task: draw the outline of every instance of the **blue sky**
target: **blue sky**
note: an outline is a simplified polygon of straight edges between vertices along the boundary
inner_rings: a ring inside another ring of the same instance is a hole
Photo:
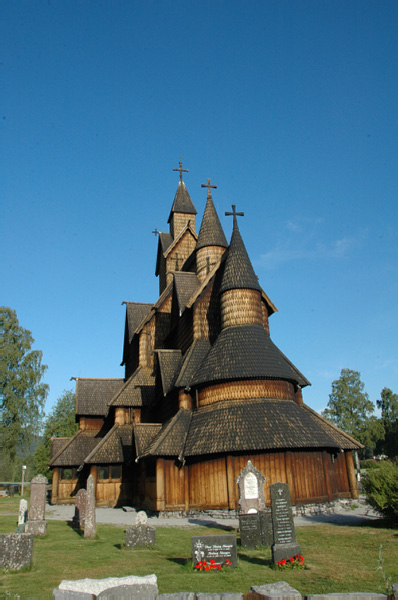
[[[201,220],[207,193],[199,186],[210,178],[219,188],[212,194],[228,240],[233,224],[224,214],[234,203],[245,215],[238,224],[261,285],[280,311],[270,318],[271,338],[313,384],[304,391],[304,400],[317,411],[326,407],[332,383],[343,367],[358,370],[373,403],[386,385],[398,393],[397,317],[398,267],[397,212],[398,3],[394,1],[159,1],[2,0],[1,7],[1,68],[4,85],[1,104],[1,165],[2,197],[1,254],[2,304],[16,309],[21,325],[31,331],[48,367],[46,379],[50,386],[47,413],[63,390],[75,387],[70,377],[123,377],[121,362],[125,312],[122,301],[157,301],[158,283],[154,275],[157,241],[151,230],[167,231],[167,220],[178,182],[178,160],[189,170],[184,179]]]

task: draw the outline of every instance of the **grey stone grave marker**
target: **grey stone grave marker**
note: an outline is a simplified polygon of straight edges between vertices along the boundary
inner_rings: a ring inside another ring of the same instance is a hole
[[[127,529],[125,533],[125,543],[126,547],[133,548],[143,546],[152,546],[156,544],[156,528],[148,525],[138,524],[140,525],[135,525]]]
[[[138,512],[137,511],[135,524],[138,525],[146,525],[148,520],[147,513],[144,511],[142,510]]]
[[[236,536],[231,534],[226,535],[198,536],[192,536],[192,555],[193,565],[195,566],[202,561],[209,563],[213,560],[217,564],[223,565],[227,560],[231,562],[232,567],[237,567],[237,553]]]
[[[32,479],[31,484],[30,507],[29,506],[28,520],[25,526],[25,533],[32,533],[38,536],[44,536],[47,532],[47,524],[45,518],[45,513],[46,499],[48,480],[42,475],[38,475]]]
[[[239,527],[241,543],[244,548],[254,548],[261,545],[264,546],[271,546],[273,541],[272,534],[272,526],[271,513],[269,509],[255,514],[251,514],[239,515]]]
[[[270,486],[271,502],[271,508],[273,532],[272,558],[275,565],[280,560],[287,559],[301,553],[300,547],[296,540],[295,528],[293,518],[288,484],[282,483],[275,483]]]
[[[18,570],[31,564],[33,555],[33,551],[34,535],[25,533],[15,533],[11,534],[0,534],[0,567],[12,570]]]
[[[252,586],[251,591],[258,594],[262,594],[265,600],[301,600],[302,597],[300,592],[294,588],[290,586],[287,582],[279,581],[279,582],[268,584]]]
[[[28,505],[27,500],[22,498],[20,501],[19,508],[18,525],[17,529],[17,533],[23,533],[25,530],[25,524],[27,520],[28,510]]]
[[[75,499],[75,511],[74,516],[72,521],[74,527],[79,528],[83,527],[84,525],[87,501],[87,491],[84,489],[80,489],[77,493]]]
[[[86,507],[84,525],[84,537],[95,537],[96,533],[96,519],[95,496],[95,485],[94,480],[91,474],[90,474],[87,480],[87,486]]]

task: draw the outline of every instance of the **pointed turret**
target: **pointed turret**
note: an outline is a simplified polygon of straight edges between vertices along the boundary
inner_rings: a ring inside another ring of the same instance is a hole
[[[182,172],[188,172],[188,170],[182,168],[182,163],[180,160],[178,168],[172,170],[180,172],[180,179],[171,210],[168,220],[170,227],[170,233],[174,240],[189,222],[194,233],[196,232],[195,216],[197,212],[191,199],[182,177]]]
[[[233,212],[225,215],[233,215],[234,222],[232,235],[220,288],[222,328],[237,325],[253,324],[264,325],[261,301],[261,288],[239,231],[237,220],[237,216],[243,216],[243,213],[236,213],[235,205],[232,205]]]
[[[208,184],[202,184],[202,187],[207,187],[208,191],[207,200],[203,218],[196,246],[196,254],[197,274],[200,280],[205,279],[212,267],[218,262],[228,245],[226,238],[217,213],[212,199],[211,188],[215,189],[218,187],[210,184],[210,179],[208,179]]]

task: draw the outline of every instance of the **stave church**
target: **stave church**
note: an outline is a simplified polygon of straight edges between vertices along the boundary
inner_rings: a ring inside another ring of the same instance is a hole
[[[157,233],[156,275],[159,280],[159,298],[149,303],[125,302],[126,314],[123,345],[124,378],[76,378],[76,419],[80,427],[74,437],[51,439],[52,503],[72,503],[78,490],[85,487],[89,473],[94,477],[97,506],[130,505],[159,513],[201,511],[235,511],[239,508],[237,478],[249,459],[263,475],[266,504],[270,504],[269,485],[276,482],[288,483],[293,506],[325,502],[337,499],[358,497],[353,455],[362,445],[322,417],[303,402],[303,390],[310,382],[271,340],[269,320],[277,309],[260,285],[239,230],[236,208],[227,213],[234,223],[229,244],[212,200],[213,184],[207,182],[207,200],[200,226],[196,222],[197,212],[183,179],[184,170],[180,162],[178,185],[168,219],[168,231]]]

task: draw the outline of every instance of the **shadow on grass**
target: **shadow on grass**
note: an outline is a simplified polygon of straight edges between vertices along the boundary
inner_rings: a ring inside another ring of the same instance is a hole
[[[254,565],[258,565],[266,567],[274,567],[274,565],[272,561],[272,559],[268,559],[259,557],[252,557],[245,555],[239,554],[238,557],[239,561],[246,562],[247,562]]]
[[[221,524],[218,522],[211,521],[204,519],[188,519],[189,523],[205,527],[218,529],[226,531],[234,531],[235,527],[229,525],[225,525]]]
[[[167,558],[168,561],[172,562],[181,566],[185,566],[192,562],[192,560],[191,558],[181,557],[176,557],[172,558]]]
[[[334,525],[356,527],[369,527],[389,529],[397,529],[397,524],[395,524],[390,520],[380,517],[370,517],[354,515],[342,515],[338,514],[332,515],[324,515],[320,514],[320,515],[303,516],[302,519],[314,524]],[[297,523],[296,527],[300,527],[300,523]]]
[[[73,530],[79,537],[83,537],[84,535],[84,529],[79,527],[79,528],[74,525],[73,521],[69,520],[67,521],[66,522],[67,526]]]

